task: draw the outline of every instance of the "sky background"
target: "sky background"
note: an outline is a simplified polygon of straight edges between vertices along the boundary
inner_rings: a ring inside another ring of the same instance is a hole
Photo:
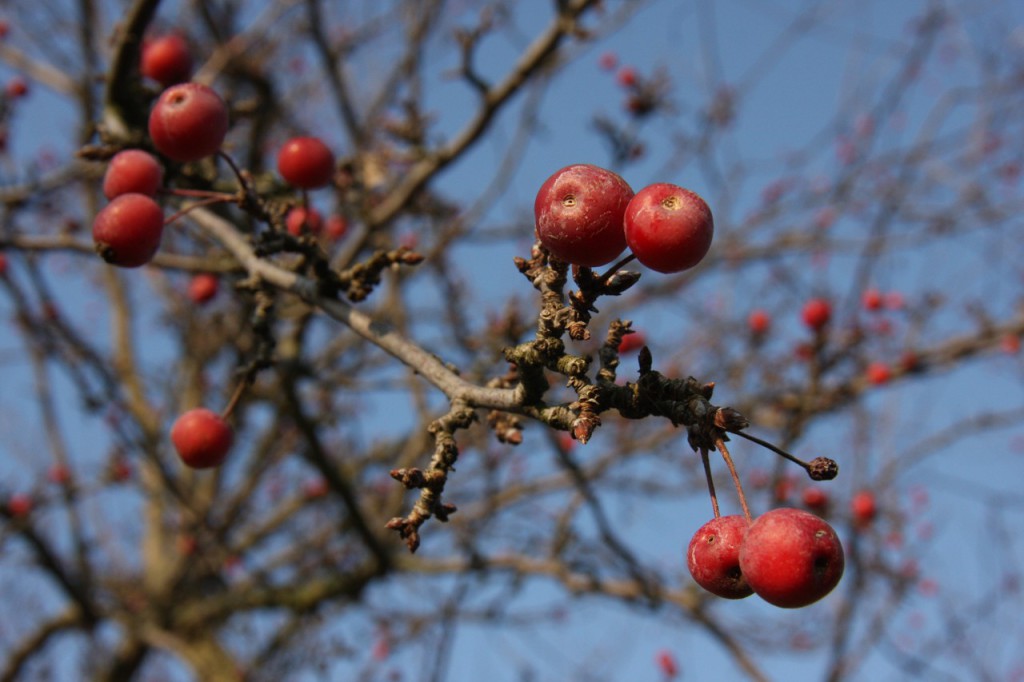
[[[502,190],[477,217],[479,237],[454,252],[481,307],[515,290],[529,304],[533,294],[511,264],[512,255],[526,256],[532,237],[532,204],[538,186],[556,169],[574,163],[608,164],[611,158],[591,127],[595,112],[623,122],[623,90],[598,62],[607,52],[645,76],[662,70],[671,84],[675,121],[656,117],[641,130],[646,156],[621,172],[634,189],[654,181],[671,181],[704,194],[715,212],[717,235],[711,258],[721,257],[727,237],[764,206],[766,194],[793,182],[805,187],[834,176],[847,142],[891,100],[891,74],[904,57],[917,20],[929,3],[917,2],[660,2],[641,10],[619,30],[577,49],[578,59],[562,69],[537,110],[538,128]],[[879,494],[884,508],[902,510],[914,518],[905,550],[935,582],[890,617],[906,634],[906,646],[925,655],[958,601],[965,604],[965,628],[1000,670],[1021,669],[1019,625],[1006,604],[982,624],[971,609],[1020,565],[1021,549],[1016,538],[1024,502],[1019,492],[1024,431],[1016,427],[961,440],[907,471]],[[739,673],[702,630],[671,615],[604,605],[590,599],[568,600],[539,584],[521,596],[516,611],[564,609],[563,619],[503,629],[461,624],[456,632],[446,681],[660,680],[655,658],[667,650],[678,659],[684,680],[735,679]],[[910,451],[957,418],[1022,404],[1022,360],[1009,356],[993,358],[871,394],[859,415],[822,418],[798,444],[799,454],[833,456],[843,467],[836,489],[847,496],[901,450]],[[806,258],[802,285],[765,288],[764,270],[716,275],[687,290],[677,309],[636,308],[635,323],[651,335],[656,358],[674,354],[670,339],[695,339],[704,314],[740,325],[754,306],[778,311],[782,332],[766,352],[783,354],[800,334],[797,310],[810,289],[836,298],[840,321],[853,316],[859,291],[850,283],[862,260],[854,253]],[[967,330],[965,304],[982,299],[995,313],[1009,315],[1020,298],[1019,231],[982,240],[938,239],[922,252],[891,251],[872,270],[872,284],[888,291],[921,293],[941,288],[951,301],[929,329],[933,335]],[[1024,55],[1024,6],[980,3],[942,34],[938,53],[908,92],[900,92],[899,112],[873,140],[881,149],[914,138],[952,87],[977,82],[980,57],[989,49]],[[7,326],[0,326],[0,490],[26,489],[42,474],[35,454],[41,450],[37,413],[19,402],[33,381],[14,353],[20,344]],[[681,581],[688,580],[682,554],[691,533],[711,515],[706,497],[616,507],[634,545]],[[739,93],[739,116],[718,152],[722,167],[743,170],[742,183],[718,183],[694,163],[667,168],[678,120],[697,119],[712,94],[724,85]],[[68,127],[69,115],[58,99],[40,86],[18,113],[7,172],[16,178],[48,148],[58,160],[74,153],[73,138],[48,132]],[[436,188],[452,197],[478,196],[482,177],[492,177],[515,130],[516,112],[527,98],[499,117],[496,131],[440,176]],[[486,41],[478,62],[484,75],[499,76],[549,14],[549,2],[516,3],[516,30]],[[829,598],[808,609],[783,613],[753,599],[717,605],[741,631],[756,623],[800,624],[814,638],[816,618],[835,606]],[[439,136],[460,129],[475,101],[463,83],[440,76],[431,89]],[[799,657],[786,650],[765,665],[773,679],[811,679],[823,662],[815,652]],[[81,324],[103,323],[102,301],[84,288],[61,298],[62,307]],[[855,680],[905,680],[892,651],[870,651]],[[416,648],[397,652],[387,665],[414,679],[431,658]],[[61,407],[67,429],[85,439],[100,438],[96,424],[70,403]],[[368,600],[383,607],[426,587],[415,580],[370,591]],[[740,469],[769,468],[770,454],[744,442],[734,448]],[[862,236],[872,212],[844,217],[834,227],[835,234]],[[691,519],[690,529],[666,546],[662,521],[667,515]],[[429,59],[455,67],[455,51],[440,39],[429,47]],[[306,124],[327,131],[338,128],[331,116],[311,107]],[[76,257],[57,256],[47,270],[75,277]],[[953,111],[943,124],[953,131],[975,119],[975,111]],[[415,294],[426,311],[438,306],[442,293],[425,287]],[[371,442],[379,425],[371,421],[353,427],[352,438]],[[445,352],[426,323],[416,329],[418,339]],[[721,381],[715,399],[725,405],[740,392]],[[544,448],[545,434],[531,428],[523,448]],[[341,621],[337,631],[357,639],[367,626]],[[522,228],[514,252],[495,235]],[[154,359],[176,350],[155,338],[148,350]],[[365,662],[342,662],[333,674],[343,680]],[[685,371],[703,378],[700,351]],[[815,210],[792,211],[812,229]],[[800,22],[815,6],[819,15],[812,28]],[[176,6],[168,4],[160,16],[172,22]],[[656,273],[645,272],[641,287],[656,280]],[[395,397],[379,396],[383,410]],[[753,433],[771,434],[754,421]],[[57,390],[70,388],[55,374]]]

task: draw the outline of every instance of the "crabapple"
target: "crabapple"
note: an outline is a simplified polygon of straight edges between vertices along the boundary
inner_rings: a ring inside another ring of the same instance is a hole
[[[187,81],[190,77],[192,72],[192,58],[187,42],[180,33],[169,33],[164,35],[147,39],[143,42],[140,61],[140,71],[142,75],[151,79],[166,87]]]
[[[765,334],[769,329],[771,325],[771,319],[769,314],[765,311],[761,309],[755,309],[748,315],[748,324],[750,331],[754,334],[759,336]]]
[[[799,608],[818,601],[834,589],[842,577],[845,563],[842,545],[834,529],[825,521],[809,512],[793,508],[776,508],[762,515],[751,524],[739,552],[739,564],[742,574],[753,591],[769,603],[784,608]]]
[[[877,507],[875,495],[871,490],[861,490],[854,494],[850,502],[850,506],[851,512],[855,525],[862,528],[871,524],[877,513]]]
[[[202,304],[208,302],[216,296],[219,288],[219,281],[217,277],[210,273],[198,273],[191,278],[188,287],[188,297],[193,303]]]
[[[22,76],[14,76],[7,84],[5,88],[5,92],[8,97],[12,99],[16,99],[24,96],[28,94],[28,83]]]
[[[323,225],[323,220],[321,214],[314,208],[293,207],[288,213],[285,220],[287,232],[295,236],[299,236],[307,232],[314,234],[318,234],[321,230]]]
[[[872,362],[867,366],[866,373],[866,378],[869,384],[874,385],[882,385],[888,382],[891,377],[891,369],[887,364],[880,362]]]
[[[103,183],[103,192],[108,200],[123,194],[136,193],[147,195],[152,197],[156,195],[163,182],[163,169],[158,160],[150,154],[140,149],[125,149],[114,156],[110,161],[105,173]]]
[[[832,311],[830,302],[823,298],[812,298],[805,303],[802,310],[802,320],[807,327],[815,331],[821,330],[828,324],[831,319]]]
[[[333,240],[341,239],[347,232],[348,228],[348,224],[346,220],[343,216],[337,214],[333,214],[325,221],[324,231],[327,237]]]
[[[862,304],[865,310],[874,311],[880,310],[883,306],[884,300],[882,293],[877,289],[872,288],[864,291],[861,298]]]
[[[609,264],[625,249],[626,242],[623,230],[623,214],[634,192],[617,173],[589,164],[575,164],[558,170],[543,183],[537,194],[534,206],[537,237],[548,251],[556,257],[571,264],[592,267]]]
[[[827,493],[819,487],[808,487],[803,489],[802,494],[802,499],[805,506],[819,512],[826,510],[829,505],[829,498]]]
[[[746,581],[740,566],[739,557],[750,523],[744,516],[736,515],[716,517],[703,525],[693,536],[687,549],[687,562],[689,570],[695,581],[706,590],[718,596],[729,599],[740,599],[748,596],[754,592]]]
[[[107,263],[128,268],[138,267],[147,263],[152,259],[160,245],[164,222],[163,210],[151,197],[137,193],[129,193],[118,196],[99,212],[94,219],[92,233],[96,251]]]
[[[675,273],[694,267],[705,257],[711,245],[714,230],[713,215],[705,202],[697,193],[670,183],[656,183],[641,189],[630,201],[624,214],[624,231],[627,244],[639,262],[651,269],[664,273]]]
[[[635,68],[628,66],[624,66],[617,72],[616,77],[617,81],[621,86],[626,88],[634,86],[637,80],[637,74]]]
[[[325,186],[330,183],[335,169],[333,152],[317,137],[296,137],[287,141],[279,151],[277,159],[277,168],[282,177],[292,185],[305,189],[312,189]]]
[[[195,161],[215,153],[221,146],[228,130],[229,120],[227,105],[214,90],[200,83],[188,82],[169,87],[160,96],[149,117],[148,130],[154,145],[161,153],[175,161],[184,162]]]
[[[644,346],[647,342],[646,337],[642,332],[632,332],[634,333],[624,335],[618,347],[618,352],[622,354],[638,350]]]
[[[24,518],[30,514],[34,506],[32,498],[28,494],[19,493],[11,496],[7,502],[7,511],[12,517],[19,518]]]
[[[224,461],[233,442],[233,431],[223,418],[212,411],[204,408],[195,408],[184,413],[173,424],[170,435],[173,444],[183,462],[189,467],[198,469],[216,467]]]

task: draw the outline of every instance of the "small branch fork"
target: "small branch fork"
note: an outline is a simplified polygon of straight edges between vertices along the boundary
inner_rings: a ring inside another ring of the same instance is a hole
[[[459,454],[454,435],[457,430],[469,428],[477,419],[477,413],[463,401],[455,401],[448,413],[431,423],[429,430],[434,437],[435,447],[428,469],[408,468],[395,469],[390,472],[391,477],[398,481],[408,489],[420,489],[419,498],[408,515],[391,519],[385,527],[396,530],[405,541],[410,551],[415,552],[420,543],[419,528],[432,516],[445,523],[456,510],[456,506],[443,501],[442,496],[449,472],[453,470]]]

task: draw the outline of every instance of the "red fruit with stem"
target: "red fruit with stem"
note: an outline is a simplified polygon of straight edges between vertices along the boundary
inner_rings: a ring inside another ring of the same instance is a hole
[[[614,172],[590,164],[577,164],[560,169],[544,182],[537,194],[534,207],[535,213],[536,236],[547,250],[558,259],[577,265],[592,267],[608,264],[621,254],[626,245],[623,227],[623,216],[633,193],[628,184]]]
[[[690,190],[668,183],[655,183],[640,190],[630,201],[624,216],[624,227],[626,242],[639,262],[651,269],[664,273],[675,273],[694,267],[705,257],[712,243],[714,228],[712,213],[702,198]]]
[[[210,273],[198,273],[191,278],[188,287],[188,298],[193,302],[197,304],[203,304],[213,299],[219,291],[219,281],[217,277]]]
[[[233,442],[233,432],[230,426],[217,414],[205,408],[196,408],[186,412],[179,417],[172,427],[170,435],[173,444],[183,462],[189,467],[199,469],[219,466],[225,459]]]
[[[187,81],[191,77],[193,64],[191,54],[187,43],[183,36],[177,33],[170,33],[165,35],[151,38],[144,41],[141,52],[140,69],[142,75],[155,81],[166,87]]]
[[[745,517],[738,515],[729,515],[715,518],[703,525],[693,536],[687,549],[687,563],[691,574],[696,582],[706,590],[718,596],[729,599],[740,599],[749,596],[753,591],[747,582],[739,563],[740,554],[750,523]]]
[[[103,185],[103,192],[107,199],[112,199],[123,194],[138,193],[153,197],[157,195],[163,181],[163,168],[157,159],[147,152],[137,149],[127,149],[118,153],[110,160],[104,176]]]
[[[277,168],[282,177],[292,185],[306,189],[314,189],[329,184],[334,174],[335,168],[334,156],[330,149],[317,137],[295,137],[286,142],[279,151],[277,159]]]
[[[143,194],[131,193],[118,196],[95,216],[92,233],[96,251],[105,261],[114,265],[131,268],[142,266],[151,260],[159,248],[164,222],[163,211],[153,199]]]
[[[877,514],[877,505],[875,496],[873,492],[868,490],[863,490],[854,494],[851,499],[850,506],[851,512],[855,525],[862,528],[871,525]]]
[[[771,325],[771,319],[769,314],[765,311],[760,309],[756,309],[749,314],[748,319],[748,325],[751,332],[755,335],[760,336],[766,334]]]
[[[323,226],[323,220],[321,214],[314,208],[293,207],[288,213],[285,220],[287,231],[296,237],[308,232],[314,234],[318,234],[321,230]]]
[[[781,608],[800,608],[820,600],[835,588],[843,574],[845,563],[843,549],[837,534],[827,522],[807,511],[791,508],[779,508],[770,511],[756,519],[748,530],[739,554],[739,563],[742,574],[753,591],[766,601]]]
[[[217,93],[206,85],[189,82],[171,86],[162,93],[150,114],[148,126],[149,133],[155,147],[167,157],[180,162],[195,161],[215,153],[220,147],[227,133],[229,122],[227,106]]]
[[[831,305],[829,301],[823,298],[814,298],[809,300],[805,303],[801,313],[804,324],[809,328],[815,331],[821,330],[830,322],[832,313]]]

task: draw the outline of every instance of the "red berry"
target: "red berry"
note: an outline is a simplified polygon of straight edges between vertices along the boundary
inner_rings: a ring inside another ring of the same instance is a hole
[[[122,194],[133,193],[156,196],[163,181],[163,169],[157,159],[147,152],[137,149],[126,149],[116,154],[111,160],[106,170],[103,182],[103,192],[107,199],[112,199]]]
[[[140,70],[142,75],[156,81],[165,87],[187,81],[192,75],[192,59],[188,45],[183,36],[177,33],[170,33],[165,35],[145,40],[143,44],[140,63]]]
[[[688,568],[695,581],[706,590],[718,596],[729,599],[742,599],[753,593],[740,568],[739,557],[750,524],[744,516],[730,515],[713,519],[702,526],[693,536],[688,546],[687,557]]]
[[[26,494],[14,494],[7,500],[7,511],[12,517],[19,518],[24,518],[30,514],[34,505],[32,498]]]
[[[882,385],[888,382],[891,378],[891,369],[887,364],[879,362],[871,362],[866,369],[866,377],[869,384],[874,385]]]
[[[862,304],[865,310],[874,311],[880,310],[883,307],[884,301],[882,293],[876,289],[868,289],[863,292],[862,297]]]
[[[1000,343],[1000,347],[1003,352],[1010,355],[1015,355],[1020,352],[1021,346],[1021,337],[1016,334],[1008,333],[1001,338]],[[2,274],[2,270],[0,270],[0,274]]]
[[[60,464],[56,464],[51,466],[47,473],[47,479],[52,483],[59,485],[65,485],[69,483],[71,479],[71,474],[70,470],[67,466]]]
[[[610,263],[625,249],[626,242],[623,230],[623,215],[633,193],[628,184],[614,172],[589,164],[577,164],[560,169],[545,181],[538,192],[534,204],[537,237],[548,251],[557,258],[572,264],[594,267]]]
[[[0,39],[4,38],[8,35],[10,28],[9,22],[4,19],[0,19]]]
[[[634,332],[624,336],[618,347],[618,352],[621,354],[637,351],[646,345],[646,336],[641,332]]]
[[[334,156],[330,149],[317,137],[295,137],[284,144],[279,151],[277,161],[278,171],[285,180],[294,186],[306,189],[318,188],[329,184],[334,174],[335,169]]]
[[[601,54],[599,58],[599,65],[602,70],[609,71],[615,69],[618,63],[618,56],[613,52],[609,51]]]
[[[229,122],[227,106],[217,93],[205,85],[190,82],[172,86],[161,94],[149,117],[148,130],[154,145],[161,153],[176,161],[183,162],[194,161],[215,153],[220,147],[227,133]]]
[[[656,659],[657,665],[665,679],[672,680],[678,676],[679,672],[679,667],[675,657],[671,652],[663,650],[657,653]]]
[[[799,608],[818,601],[832,591],[841,579],[845,564],[842,546],[834,529],[822,519],[806,511],[792,508],[779,508],[766,513],[754,521],[748,530],[739,555],[739,564],[744,577],[754,592],[771,604],[784,608]]]
[[[153,199],[142,194],[131,193],[118,196],[95,216],[92,233],[96,250],[107,263],[123,267],[138,267],[147,263],[152,259],[159,247],[164,223],[163,211]]]
[[[303,488],[305,496],[310,499],[315,499],[325,496],[329,491],[329,486],[326,480],[322,478],[318,478],[307,482]]]
[[[814,487],[806,487],[802,493],[803,504],[810,509],[821,512],[828,508],[829,500],[828,494],[820,488]]]
[[[625,237],[628,245],[641,264],[659,272],[668,273],[679,272],[697,265],[707,253],[711,245],[714,229],[712,213],[702,198],[694,192],[669,183],[656,183],[643,188],[630,201],[626,209],[624,219]]]
[[[6,275],[8,267],[8,260],[6,256],[3,252],[0,252],[0,278]]]
[[[616,78],[619,84],[624,87],[631,87],[635,85],[637,80],[637,75],[636,70],[632,67],[627,66],[621,68],[617,73]]]
[[[306,209],[302,207],[295,207],[290,210],[286,216],[286,228],[289,233],[295,236],[299,236],[307,232],[314,234],[318,234],[321,230],[323,226],[323,220],[321,214],[314,208]]]
[[[855,525],[859,527],[865,527],[871,524],[877,514],[877,508],[876,499],[874,493],[868,490],[863,490],[856,493],[851,499],[850,506],[851,512]]]
[[[327,220],[324,229],[326,236],[333,240],[339,240],[347,233],[348,223],[344,217],[333,213]]]
[[[189,283],[188,290],[188,296],[191,301],[198,304],[203,304],[213,299],[218,292],[219,286],[219,281],[217,277],[210,273],[200,273],[193,276]]]
[[[177,419],[171,430],[170,437],[181,459],[187,466],[198,469],[216,467],[223,462],[233,442],[233,430],[219,415],[205,408],[196,408],[186,412]]]
[[[22,76],[15,76],[6,84],[5,92],[8,97],[12,99],[16,99],[24,96],[28,94],[28,83]]]
[[[768,332],[771,325],[771,319],[769,314],[765,310],[757,309],[750,313],[748,317],[748,325],[752,333],[756,335],[762,335]]]
[[[828,300],[821,298],[814,298],[807,301],[802,310],[802,318],[805,325],[811,329],[817,331],[825,327],[831,319],[832,310],[831,305]]]

